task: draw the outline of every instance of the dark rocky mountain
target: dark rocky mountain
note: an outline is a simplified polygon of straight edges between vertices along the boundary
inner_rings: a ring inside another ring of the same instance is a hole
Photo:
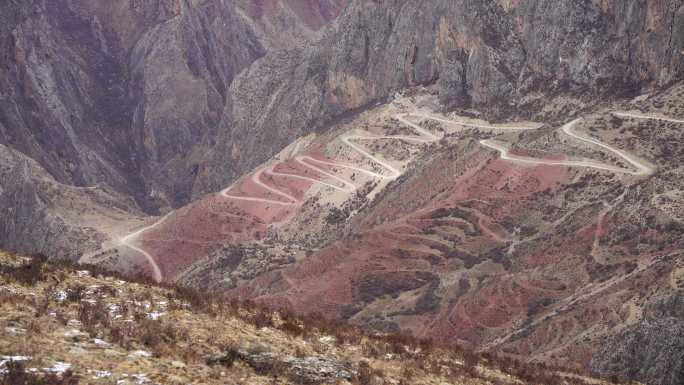
[[[217,1],[189,2],[180,0],[95,2],[72,0],[49,1],[41,0],[21,2],[10,0],[2,3],[0,90],[0,142],[33,159],[60,183],[81,187],[104,186],[125,196],[131,196],[142,210],[153,213],[187,203],[194,195],[195,181],[202,172],[201,163],[217,146],[233,119],[231,85],[236,76],[270,49],[290,48],[313,36],[317,28],[338,14],[342,2],[321,3],[315,14],[303,14],[304,20],[287,4],[272,1],[267,14],[255,14],[252,20],[245,9],[250,2],[236,4]],[[33,241],[2,233],[2,245],[31,251]],[[12,225],[28,233],[35,224],[25,217],[11,217]],[[15,185],[17,181],[3,180],[3,185]],[[53,255],[63,255],[55,249]]]
[[[176,207],[231,180],[262,161],[296,137],[339,114],[384,98],[403,87],[438,82],[441,103],[447,107],[485,107],[495,115],[534,114],[555,95],[583,98],[630,96],[644,89],[669,83],[682,76],[683,16],[682,1],[625,2],[553,1],[433,1],[429,6],[411,1],[353,1],[319,43],[310,47],[300,42],[315,40],[311,31],[334,19],[342,9],[344,1],[279,1],[238,2],[169,0],[146,2],[125,1],[95,2],[73,0],[5,2],[2,44],[2,142],[35,159],[60,181],[83,186],[105,183],[134,197],[143,209],[152,212],[161,207]]]
[[[479,108],[495,117],[534,116],[550,104],[574,105],[570,100],[592,100],[633,96],[649,88],[669,84],[682,77],[684,40],[684,2],[675,0],[637,3],[573,1],[431,1],[428,7],[423,1],[352,1],[319,44],[308,50],[270,53],[237,77],[234,87],[233,120],[226,116],[222,122],[231,122],[211,158],[209,169],[201,178],[201,191],[215,191],[243,171],[253,167],[296,137],[340,114],[386,98],[402,88],[415,85],[437,83],[441,103],[446,108]],[[239,156],[246,148],[249,154],[264,154],[258,158]],[[220,184],[211,184],[217,174],[227,178]],[[232,152],[232,159],[225,159],[226,152]],[[231,146],[242,151],[231,151]]]
[[[315,311],[382,330],[407,330],[428,337],[452,339],[483,350],[494,350],[531,361],[551,362],[663,384],[678,383],[681,320],[676,301],[660,300],[681,289],[684,192],[681,179],[684,61],[684,0],[621,1],[617,0],[235,0],[4,0],[0,10],[0,247],[98,263],[113,269],[154,274],[156,278],[220,290],[225,294],[306,312]],[[527,127],[519,135],[490,124],[515,122]],[[511,160],[523,155],[545,160],[527,168]],[[564,130],[577,117],[581,139]],[[626,110],[647,114],[631,118],[613,115]],[[637,362],[650,362],[650,368],[633,369]]]

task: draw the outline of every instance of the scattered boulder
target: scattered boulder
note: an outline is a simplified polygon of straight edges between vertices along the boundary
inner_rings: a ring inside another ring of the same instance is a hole
[[[239,357],[257,371],[261,373],[276,372],[286,376],[299,383],[308,385],[328,383],[334,382],[338,380],[351,380],[353,376],[353,372],[349,364],[313,356],[301,358],[288,355],[283,355],[271,352],[259,352],[251,353],[240,350]]]

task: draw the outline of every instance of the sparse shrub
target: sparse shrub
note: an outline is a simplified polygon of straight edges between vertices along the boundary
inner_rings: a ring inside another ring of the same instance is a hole
[[[85,294],[85,287],[82,285],[75,285],[70,287],[66,290],[67,298],[66,296],[67,301],[72,302],[79,302],[84,298]]]
[[[0,306],[4,305],[5,304],[15,304],[17,300],[17,296],[8,291],[3,290],[1,291],[0,292]]]
[[[161,347],[160,345],[165,344],[171,345],[175,344],[179,335],[178,331],[172,323],[165,323],[160,320],[143,319],[137,326],[140,334],[138,336],[139,341],[143,344],[153,349],[157,349]]]
[[[45,262],[46,258],[42,256],[35,256],[30,259],[30,261],[20,266],[12,266],[4,265],[0,266],[0,273],[9,279],[20,284],[27,286],[34,286],[39,281],[43,279],[42,271],[44,262]]]
[[[125,348],[129,348],[127,342],[129,337],[131,333],[126,329],[124,325],[116,325],[109,329],[109,337],[112,342],[121,346]]]
[[[67,371],[60,376],[53,374],[40,374],[28,372],[25,370],[25,366],[23,362],[12,361],[5,364],[7,372],[0,378],[0,385],[77,385],[80,381],[69,371]]]
[[[285,319],[278,329],[292,336],[298,337],[304,335],[304,329],[297,322],[292,319]]]
[[[240,356],[238,351],[236,347],[232,345],[228,345],[221,350],[225,353],[217,357],[211,357],[206,360],[206,364],[210,366],[221,365],[227,368],[232,368],[235,362]]]
[[[78,318],[81,322],[85,330],[89,333],[91,337],[95,337],[104,330],[110,328],[112,321],[106,307],[102,302],[98,301],[94,305],[87,302],[81,302],[79,305]]]
[[[373,373],[371,368],[369,364],[364,361],[360,361],[356,377],[354,379],[354,385],[372,385],[372,379]]]
[[[36,335],[41,333],[41,327],[39,323],[39,322],[34,319],[29,322],[29,323],[26,329],[28,335]]]
[[[197,310],[206,309],[210,302],[207,298],[211,297],[206,294],[194,289],[182,286],[175,286],[174,291],[177,298],[181,300],[187,301],[193,309]]]
[[[402,382],[409,384],[414,377],[415,375],[415,369],[407,365],[404,365],[401,372]]]
[[[66,326],[68,323],[68,319],[62,311],[56,311],[56,318],[57,322],[64,326]]]
[[[256,328],[260,329],[266,327],[273,327],[274,325],[272,315],[268,312],[262,309],[258,309],[251,317],[251,321]]]
[[[35,312],[35,317],[37,318],[42,316],[46,314],[49,308],[50,300],[50,294],[46,293],[45,297],[40,299],[37,299],[34,304]]]
[[[333,224],[331,225],[343,223],[348,218],[349,214],[349,213],[343,210],[336,207],[333,207],[328,214],[325,219],[328,224]]]

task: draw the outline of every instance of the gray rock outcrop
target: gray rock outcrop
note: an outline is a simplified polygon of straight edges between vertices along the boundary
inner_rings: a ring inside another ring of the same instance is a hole
[[[25,253],[36,253],[48,255],[52,257],[75,260],[84,251],[97,249],[106,236],[95,226],[86,224],[77,215],[91,209],[102,215],[102,219],[108,216],[118,217],[130,213],[136,213],[134,202],[125,197],[110,193],[100,188],[81,188],[65,185],[58,182],[35,161],[16,151],[0,144],[0,178],[3,182],[0,186],[0,231],[3,241],[3,248]]]
[[[622,378],[639,381],[651,385],[681,385],[684,381],[684,291],[680,290],[667,295],[658,297],[650,301],[646,309],[644,319],[618,335],[614,336],[600,352],[594,355],[591,364],[591,368],[594,373],[606,376],[616,375]]]

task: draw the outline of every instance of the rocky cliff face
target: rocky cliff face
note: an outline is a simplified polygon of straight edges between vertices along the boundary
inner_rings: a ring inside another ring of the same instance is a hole
[[[231,124],[221,120],[232,121],[230,87],[234,77],[266,52],[267,47],[292,47],[299,39],[312,38],[314,31],[286,5],[273,6],[270,14],[249,19],[243,5],[214,1],[189,2],[177,0],[95,2],[75,0],[17,2],[13,0],[2,4],[0,90],[0,142],[32,159],[59,183],[81,187],[106,186],[111,190],[134,198],[138,206],[150,214],[186,203],[191,199],[195,179],[207,154],[214,150],[222,129]],[[314,24],[325,23],[338,12],[339,4],[322,2]],[[28,237],[11,238],[10,233],[2,233],[1,243],[7,247],[23,246],[26,251],[34,242]],[[29,231],[27,217],[8,217],[15,227]],[[36,207],[29,201],[13,203]],[[63,255],[53,243],[54,255]],[[279,34],[285,28],[292,34]],[[3,186],[9,186],[10,180],[3,180]],[[269,17],[281,23],[269,23]]]
[[[197,192],[210,191],[234,179],[237,173],[255,166],[296,137],[344,112],[363,107],[410,85],[437,83],[440,101],[445,108],[477,108],[494,117],[535,116],[551,103],[565,104],[569,98],[586,101],[635,95],[644,90],[670,83],[683,76],[684,42],[679,31],[684,20],[684,2],[678,0],[632,3],[613,1],[594,2],[578,1],[433,1],[429,6],[411,1],[357,1],[351,2],[320,43],[310,49],[271,52],[239,75],[233,87],[232,119],[225,117],[219,145],[212,151],[206,172],[199,179]]]
[[[3,85],[2,143],[10,145],[36,160],[61,182],[82,186],[104,183],[136,197],[140,205],[149,210],[188,201],[187,179],[191,177],[194,165],[192,159],[210,141],[226,101],[226,90],[234,75],[263,52],[254,35],[232,8],[209,5],[192,7],[181,1],[134,2],[118,1],[98,4],[82,1],[31,1],[16,6],[15,26],[4,39],[8,42],[2,79]]]
[[[0,144],[0,178],[3,182],[0,188],[0,234],[2,234],[4,248],[31,253],[55,253],[54,257],[73,260],[83,252],[97,249],[106,236],[98,227],[134,217],[137,212],[133,201],[117,193],[100,188],[85,188],[66,185],[57,181],[35,161],[18,152]]]
[[[678,385],[684,378],[684,314],[684,291],[680,290],[667,295],[658,297],[650,301],[646,309],[646,314],[643,320],[627,329],[622,333],[612,338],[600,353],[594,356],[592,363],[592,369],[596,374],[607,375],[615,375],[649,384],[660,385]]]
[[[408,1],[375,2],[357,1],[351,5],[330,38],[338,39],[338,44],[325,43],[328,59],[328,92],[333,95],[332,100],[346,107],[362,104],[365,99],[386,95],[393,90],[410,85],[437,81],[442,102],[447,106],[464,107],[470,105],[506,115],[531,113],[520,108],[540,106],[539,93],[549,97],[559,93],[593,96],[609,93],[613,96],[637,92],[646,87],[667,84],[682,75],[681,37],[675,36],[674,28],[680,28],[684,10],[682,1],[631,2],[542,1],[529,0],[510,2],[434,1],[430,8]]]
[[[2,5],[0,90],[0,141],[35,160],[61,183],[80,186],[107,185],[118,192],[132,196],[143,210],[154,213],[178,206],[223,187],[291,142],[293,138],[321,127],[335,117],[378,101],[405,87],[418,84],[436,83],[443,108],[478,108],[495,117],[537,114],[548,102],[565,103],[568,96],[585,100],[628,95],[682,78],[684,3],[680,0],[630,2],[612,1],[432,1],[429,6],[411,1],[277,0],[228,2],[217,0],[186,1],[176,0],[94,2],[81,0],[10,0]]]

